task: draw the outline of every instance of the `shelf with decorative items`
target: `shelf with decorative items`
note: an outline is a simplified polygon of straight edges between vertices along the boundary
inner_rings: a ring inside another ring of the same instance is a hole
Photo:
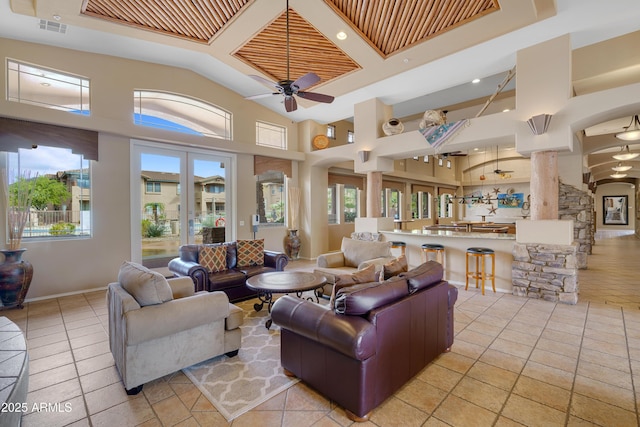
[[[21,259],[27,248],[22,248],[22,239],[25,227],[31,219],[31,208],[37,176],[31,176],[30,172],[11,175],[4,169],[1,175],[4,204],[7,208],[5,212],[6,216],[8,239],[8,247],[0,251],[4,255],[4,259],[0,265],[0,310],[23,307],[23,303],[31,283],[33,275],[33,266],[28,261]]]

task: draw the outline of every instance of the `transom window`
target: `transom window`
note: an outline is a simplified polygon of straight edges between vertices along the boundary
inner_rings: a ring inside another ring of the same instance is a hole
[[[90,115],[90,82],[87,78],[13,60],[7,60],[7,100],[27,104],[85,115]]]
[[[266,146],[286,150],[287,148],[287,131],[286,127],[268,123],[259,121],[256,121],[256,141],[257,145]]]
[[[134,90],[134,124],[181,132],[231,140],[232,114],[214,105],[183,95],[159,91],[141,90]]]

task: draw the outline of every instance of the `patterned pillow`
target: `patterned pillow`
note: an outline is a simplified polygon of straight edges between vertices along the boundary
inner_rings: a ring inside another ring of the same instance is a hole
[[[225,246],[219,245],[221,246],[204,246],[200,249],[199,256],[199,264],[203,266],[209,272],[217,272],[222,271],[227,269],[226,261],[227,251]]]
[[[238,267],[260,266],[264,265],[264,239],[258,239],[256,240],[237,240],[237,263]]]

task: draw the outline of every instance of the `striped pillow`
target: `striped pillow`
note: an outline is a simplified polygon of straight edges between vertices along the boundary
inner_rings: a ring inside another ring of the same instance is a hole
[[[204,246],[200,249],[199,256],[199,264],[206,268],[208,272],[217,272],[222,271],[227,269],[226,259],[227,251],[225,246],[220,245],[218,246]]]

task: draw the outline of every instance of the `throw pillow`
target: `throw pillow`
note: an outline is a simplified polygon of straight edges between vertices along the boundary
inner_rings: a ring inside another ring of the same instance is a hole
[[[264,265],[264,239],[258,239],[256,240],[237,240],[237,263],[238,267],[260,266]]]
[[[226,247],[222,245],[216,246],[205,246],[201,247],[198,258],[199,264],[203,266],[209,272],[219,272],[227,269],[226,259],[227,255]]]
[[[133,296],[140,306],[145,306],[164,303],[173,299],[171,287],[164,276],[141,265],[126,261],[121,265],[118,277],[118,281],[127,292]]]
[[[405,255],[401,255],[401,256],[383,265],[382,272],[380,279],[381,281],[389,279],[391,277],[399,275],[400,273],[407,272],[408,268],[407,260]]]
[[[376,276],[375,265],[372,264],[352,274],[335,275],[335,281],[329,303],[331,309],[335,309],[335,298],[337,293],[340,289],[357,284],[375,282],[376,280]]]

